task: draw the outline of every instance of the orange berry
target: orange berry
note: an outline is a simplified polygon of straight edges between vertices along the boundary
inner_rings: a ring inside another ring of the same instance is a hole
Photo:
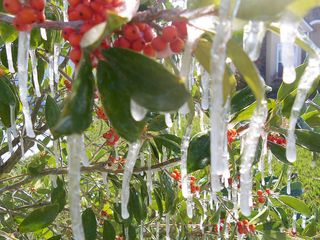
[[[154,38],[151,43],[152,46],[155,50],[160,52],[165,50],[167,47],[167,43],[159,36],[158,36]]]
[[[11,14],[15,14],[14,15],[18,13],[22,7],[22,6],[19,0],[4,0],[3,3],[3,7],[5,11]]]
[[[187,37],[188,33],[187,29],[187,25],[186,21],[176,21],[171,24],[174,25],[177,29],[179,36],[184,39],[185,38]]]
[[[27,24],[21,23],[19,19],[15,18],[13,22],[14,27],[19,31],[31,31],[32,29],[32,28],[31,24]]]
[[[71,46],[74,47],[79,47],[80,45],[80,43],[82,38],[82,34],[77,32],[72,32],[69,37],[69,41]]]
[[[173,50],[171,51],[175,53],[179,53],[183,50],[185,43],[184,45],[184,41],[180,38],[176,38],[176,40],[174,40],[174,41],[170,43],[170,49]]]
[[[177,30],[175,26],[168,26],[164,28],[162,32],[162,36],[163,38],[166,42],[170,42],[170,43],[177,39],[178,38],[178,34]]]
[[[92,9],[88,6],[84,4],[80,4],[75,8],[75,12],[79,15],[79,19],[84,20],[90,20],[92,18],[93,14],[93,13]]]
[[[258,196],[262,196],[263,194],[263,192],[260,188],[257,192],[257,193]]]
[[[249,225],[249,229],[251,232],[255,232],[256,228],[256,226],[252,224]]]
[[[72,6],[74,7],[80,4],[81,0],[68,0],[68,1],[71,7]]]

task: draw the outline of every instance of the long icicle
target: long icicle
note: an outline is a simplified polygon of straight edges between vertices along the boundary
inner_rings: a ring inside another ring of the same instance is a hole
[[[37,97],[41,97],[40,87],[39,85],[38,76],[37,65],[37,61],[35,51],[34,49],[30,49],[29,52],[31,62],[32,70],[33,79],[35,90]]]
[[[8,66],[10,73],[15,73],[14,64],[13,65],[12,49],[12,43],[5,43],[6,54],[7,58]]]
[[[225,132],[221,131],[224,125],[224,110],[223,87],[223,79],[225,70],[225,66],[227,42],[231,38],[232,30],[231,24],[232,26],[233,15],[229,16],[232,9],[232,0],[222,0],[220,5],[219,14],[219,23],[217,27],[216,32],[211,51],[211,65],[210,94],[210,108],[211,130],[210,138],[211,158],[211,188],[212,194],[214,197],[216,192],[220,191],[221,186],[217,180],[218,176],[224,173],[224,164],[221,157],[223,154],[224,138]]]
[[[252,173],[251,171],[255,156],[256,151],[261,134],[263,134],[263,129],[268,113],[267,102],[263,99],[258,105],[253,114],[247,134],[244,138],[244,147],[242,156],[242,160],[240,172],[240,206],[241,211],[245,216],[249,216],[251,212],[251,208],[250,204],[252,203]]]
[[[61,49],[61,45],[56,43],[55,45],[54,43],[54,48],[53,63],[54,79],[57,84],[59,83],[60,76],[59,71],[59,58]]]
[[[314,82],[320,74],[320,57],[310,57],[308,64],[298,86],[297,93],[292,109],[289,125],[287,139],[286,156],[288,161],[293,162],[296,160],[296,149],[295,130],[298,119],[302,108],[304,104],[307,97],[308,93],[312,86]]]
[[[15,105],[11,105],[9,106],[10,108],[10,116],[11,130],[14,138],[17,138],[18,136],[16,122],[15,117],[16,119],[15,112],[16,108]]]
[[[81,152],[78,148],[78,145],[81,140],[81,135],[72,135],[67,137],[69,153],[68,170],[69,183],[68,181],[69,189],[69,200],[72,230],[74,239],[80,240],[84,240],[84,232],[82,223],[81,212],[81,193],[80,184],[81,174],[80,170],[81,164]]]
[[[153,189],[152,176],[152,172],[151,168],[152,162],[151,164],[152,159],[151,148],[149,145],[148,150],[147,167],[148,168],[147,173],[147,189],[149,201],[149,204],[152,204],[152,193]]]
[[[49,67],[48,71],[49,83],[50,89],[52,97],[55,97],[55,87],[54,82],[55,84],[54,79],[54,58],[53,56],[49,56],[49,65],[48,63]]]
[[[28,53],[30,46],[30,32],[19,32],[18,55],[18,70],[19,86],[20,98],[22,103],[22,107],[26,129],[27,136],[34,139],[35,135],[33,129],[28,100]]]
[[[263,42],[266,31],[265,24],[264,22],[254,21],[249,21],[247,25],[244,27],[243,42],[243,48],[244,50],[248,55],[252,61],[256,61],[259,58],[260,54],[261,47]]]
[[[129,148],[127,157],[126,162],[124,167],[124,171],[122,183],[121,198],[121,214],[123,219],[125,219],[129,218],[128,205],[130,194],[130,182],[133,171],[141,146],[141,142],[139,140],[137,141],[129,144]]]

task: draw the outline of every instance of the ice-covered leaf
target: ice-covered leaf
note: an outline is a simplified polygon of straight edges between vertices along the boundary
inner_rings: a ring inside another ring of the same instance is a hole
[[[55,127],[54,132],[60,135],[70,135],[76,133],[81,133],[88,128],[92,121],[93,98],[94,86],[94,80],[91,63],[90,63],[88,58],[84,58],[81,62],[73,84],[72,92],[70,96],[66,101],[64,108],[60,117],[59,121]]]
[[[59,212],[58,207],[57,205],[49,205],[37,209],[32,212],[23,220],[19,226],[19,231],[22,233],[33,232],[39,230],[48,226],[54,221],[57,216]]]
[[[154,140],[160,152],[162,152],[162,146],[163,146],[177,153],[179,153],[180,152],[181,138],[171,134],[161,134],[154,137]]]
[[[320,152],[320,133],[315,132],[313,131],[301,129],[297,129],[295,132],[295,133],[297,137],[297,141],[296,139],[297,144],[313,152]]]
[[[97,236],[97,223],[95,215],[92,209],[91,208],[87,208],[82,214],[82,223],[83,221],[85,239],[88,240],[95,240]]]
[[[280,161],[286,164],[291,164],[289,165],[293,164],[289,162],[286,158],[286,149],[282,146],[272,142],[268,142],[268,145],[273,155]]]
[[[209,165],[210,163],[210,138],[209,134],[205,133],[199,133],[192,138],[190,142],[188,150],[188,154],[187,165],[188,173],[191,173],[197,170],[202,169]]]

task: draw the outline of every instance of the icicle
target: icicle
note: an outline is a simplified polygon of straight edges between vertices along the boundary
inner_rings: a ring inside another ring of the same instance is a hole
[[[52,97],[56,96],[55,95],[54,78],[54,60],[53,56],[49,56],[49,65],[48,63],[49,67],[48,72],[49,81],[50,89]]]
[[[200,128],[201,132],[205,131],[204,118],[204,114],[202,110],[200,108],[199,112],[200,118]]]
[[[50,175],[51,183],[52,181],[52,186],[55,188],[57,188],[57,176],[55,175]]]
[[[283,66],[283,81],[288,84],[289,84],[295,81],[296,77],[295,66],[295,41],[299,24],[299,22],[295,20],[294,21],[287,16],[286,16],[281,20],[280,27],[280,31],[281,53],[281,59]]]
[[[56,162],[56,167],[58,167],[60,162],[60,153],[59,144],[59,140],[54,140],[53,143],[54,151],[54,155]]]
[[[166,215],[166,240],[170,240],[170,216],[168,212]]]
[[[79,145],[79,149],[81,157],[80,159],[84,167],[85,166],[87,167],[90,166],[90,163],[88,158],[86,154],[86,150],[84,140],[84,136],[82,133],[81,137],[81,141],[77,144]]]
[[[5,43],[6,54],[8,65],[8,66],[10,73],[15,73],[14,64],[13,65],[12,49],[12,44],[10,43]]]
[[[291,178],[292,170],[291,166],[289,166],[288,171],[287,186],[287,194],[290,195],[291,195]]]
[[[144,240],[144,225],[143,221],[141,221],[140,232],[140,240]]]
[[[187,215],[191,220],[193,217],[193,198],[191,194],[190,194],[187,200]]]
[[[273,175],[272,162],[272,158],[273,158],[271,150],[269,148],[268,153],[268,169],[269,175]]]
[[[130,101],[130,108],[131,114],[134,120],[139,121],[143,120],[145,117],[148,111],[147,109],[140,105],[132,99]]]
[[[242,156],[242,160],[240,172],[241,176],[240,177],[240,186],[241,184],[240,193],[240,207],[241,211],[245,216],[249,216],[251,212],[250,205],[251,200],[252,202],[252,175],[251,170],[260,136],[263,134],[263,129],[268,113],[268,109],[266,101],[262,99],[262,102],[258,105],[253,114],[250,124],[248,132],[244,140],[244,147]]]
[[[302,215],[302,221],[301,225],[302,229],[305,229],[306,227],[306,216],[304,215]]]
[[[264,170],[265,168],[264,161],[265,163],[265,158],[267,151],[267,133],[263,133],[265,134],[262,134],[262,148],[260,157],[258,167],[258,169],[261,173],[261,185],[264,186],[265,186]]]
[[[308,93],[314,82],[320,74],[320,58],[310,57],[309,61],[304,73],[301,78],[298,86],[297,93],[292,109],[289,125],[288,132],[287,140],[286,155],[288,161],[293,162],[296,160],[296,147],[295,132],[296,124],[298,120],[300,113],[301,109],[303,106]]]
[[[162,158],[162,162],[168,161],[167,160],[167,148],[164,146],[162,146],[162,154],[163,152]]]
[[[45,28],[40,28],[40,34],[42,39],[46,41],[47,41],[47,33]]]
[[[165,120],[166,126],[170,129],[173,125],[173,124],[170,113],[166,113],[165,116]]]
[[[103,182],[105,184],[106,192],[106,198],[109,199],[110,197],[110,192],[108,180],[108,174],[107,172],[103,172],[101,173]]]
[[[20,135],[20,142],[21,154],[21,158],[22,160],[25,154],[24,141],[22,135]]]
[[[129,236],[129,228],[127,227],[125,227],[125,232],[124,236],[125,234],[125,239],[130,239]]]
[[[31,138],[35,138],[35,133],[34,133],[31,119],[28,98],[28,53],[30,45],[30,32],[19,32],[18,55],[18,70],[19,86],[20,98],[22,103],[22,107],[26,129],[27,136]]]
[[[264,22],[254,21],[249,21],[247,25],[246,24],[244,28],[243,41],[243,48],[248,55],[252,61],[256,61],[259,57],[261,48],[266,31],[265,24]]]
[[[205,110],[209,109],[209,88],[210,76],[208,72],[204,70],[201,79],[201,87],[202,91],[201,106],[204,111]]]
[[[82,158],[80,150],[79,152],[79,144],[82,140],[82,135],[72,135],[67,138],[69,152],[68,167],[68,174],[69,180],[68,184],[69,188],[68,195],[69,193],[69,202],[70,208],[71,222],[73,233],[74,239],[80,240],[84,240],[84,233],[82,224],[81,211],[81,192],[80,185],[81,171],[80,173],[81,162],[78,160]]]
[[[30,49],[29,52],[31,63],[32,69],[33,79],[35,90],[37,97],[41,97],[40,87],[39,84],[38,79],[37,62],[35,51],[34,49]]]
[[[152,178],[152,174],[151,165],[152,165],[151,161],[152,161],[151,149],[150,146],[148,150],[149,152],[147,160],[147,168],[148,166],[147,175],[147,189],[149,201],[149,204],[152,204],[152,195],[153,187]]]
[[[156,221],[156,240],[159,240],[160,234],[160,220]],[[156,211],[156,217],[158,217],[158,211]]]
[[[292,219],[292,232],[295,233],[297,232],[296,225],[297,225],[296,220],[297,222],[297,213],[294,213]]]
[[[213,194],[220,190],[220,185],[217,180],[219,175],[224,174],[226,164],[224,160],[226,160],[220,157],[223,156],[225,134],[224,129],[224,124],[225,117],[223,93],[223,79],[225,70],[226,52],[227,41],[231,38],[232,32],[232,21],[233,17],[229,13],[232,8],[232,0],[225,0],[220,3],[219,23],[216,29],[216,33],[211,50],[211,69],[212,71],[210,83],[210,108],[211,130],[210,138],[211,158],[211,190]]]
[[[68,0],[63,0],[63,16],[64,22],[68,22]]]
[[[10,109],[10,120],[11,126],[10,131],[11,129],[14,138],[17,138],[18,136],[16,124],[15,115],[15,105],[9,105]]]
[[[188,125],[186,129],[185,133],[182,139],[181,148],[181,177],[182,189],[182,193],[185,198],[188,198],[190,194],[190,185],[187,173],[187,156],[189,144],[189,142],[192,130],[192,125]]]
[[[59,82],[60,77],[59,70],[59,58],[61,49],[61,45],[56,43],[55,45],[54,43],[54,49],[53,64],[54,78],[56,83],[58,84]]]
[[[141,146],[141,141],[136,141],[138,142],[131,143],[129,144],[129,148],[127,157],[126,162],[124,167],[124,171],[122,183],[121,200],[121,214],[123,219],[125,219],[129,218],[128,205],[130,193],[130,182],[133,171]]]
[[[8,148],[11,155],[14,153],[13,150],[12,141],[11,132],[10,128],[7,128],[6,133],[7,134]]]
[[[141,164],[140,165],[142,168],[145,167],[145,157],[143,152],[141,152],[140,155],[140,160]]]

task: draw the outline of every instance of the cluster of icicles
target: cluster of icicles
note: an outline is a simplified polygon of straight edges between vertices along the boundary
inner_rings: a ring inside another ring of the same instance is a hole
[[[189,36],[184,54],[181,59],[181,76],[185,78],[187,88],[191,90],[193,83],[193,73],[196,66],[196,71],[202,75],[201,84],[202,99],[200,105],[196,107],[200,117],[200,127],[202,131],[208,129],[203,122],[203,111],[210,109],[211,135],[211,202],[216,199],[216,193],[221,190],[222,182],[227,188],[230,175],[228,167],[228,156],[226,133],[228,128],[230,99],[224,100],[223,93],[223,77],[226,65],[226,45],[232,34],[232,23],[237,11],[240,1],[221,0],[220,14],[212,47],[211,57],[212,75],[204,71],[192,60],[192,49],[193,45],[203,32],[196,28],[188,26]],[[251,189],[252,185],[252,175],[251,171],[257,145],[261,136],[263,140],[263,147],[258,168],[263,172],[265,156],[268,152],[268,162],[270,166],[272,156],[266,147],[267,138],[264,126],[267,116],[267,103],[263,97],[258,103],[252,117],[248,131],[241,138],[241,146],[242,161],[240,173],[241,188],[240,193],[240,210],[246,216],[250,215],[252,203]],[[80,199],[80,158],[84,165],[88,164],[85,154],[85,150],[82,136],[78,135],[68,136],[69,158],[69,188],[73,190],[69,194],[73,232],[75,239],[82,240],[84,237],[80,214],[81,210]],[[30,49],[30,32],[19,32],[18,59],[18,72],[20,99],[22,103],[26,135],[31,138],[35,137],[31,119],[28,98],[28,60],[30,55],[35,92],[38,98],[41,94],[38,79],[36,55],[35,50]],[[316,78],[320,73],[320,55],[317,47],[310,42],[316,54],[310,56],[308,64],[298,86],[296,98],[292,110],[289,126],[287,141],[287,159],[292,162],[296,160],[295,139],[295,127],[300,111],[304,104],[307,94]],[[283,79],[285,83],[292,83],[296,78],[294,58],[295,45],[294,44],[295,36],[304,37],[298,30],[299,22],[291,17],[286,16],[281,19],[280,26],[281,54],[283,66]],[[258,60],[261,47],[266,30],[264,22],[249,21],[244,30],[243,47],[252,61]],[[123,176],[121,199],[122,205],[122,216],[125,220],[130,216],[127,207],[129,199],[129,186],[135,163],[139,155],[142,142],[138,141],[130,144]],[[187,199],[187,213],[191,219],[193,205],[187,171],[187,153],[192,127],[190,123],[186,128],[182,141],[181,154],[182,195]],[[55,84],[59,79],[59,61],[60,45],[54,45],[54,56],[49,56],[49,83],[52,96],[55,96]],[[147,110],[131,100],[131,113],[135,120],[140,121],[147,115]],[[149,204],[152,200],[152,183],[151,158],[149,155],[147,180],[148,184]],[[11,45],[5,44],[9,70],[14,74]],[[14,106],[11,106],[12,124],[11,131],[17,137],[14,116]],[[165,113],[166,122],[169,128],[173,126],[172,120],[169,113]],[[185,115],[188,111],[188,106],[184,105],[180,110],[178,122],[180,122],[180,115]],[[169,214],[166,218],[167,227],[166,231],[168,240],[170,231]],[[10,152],[12,151],[11,134],[9,130],[7,135]],[[41,37],[46,38],[45,30],[41,28]],[[107,175],[103,175],[106,183],[107,183]],[[144,159],[141,153],[139,158]]]

